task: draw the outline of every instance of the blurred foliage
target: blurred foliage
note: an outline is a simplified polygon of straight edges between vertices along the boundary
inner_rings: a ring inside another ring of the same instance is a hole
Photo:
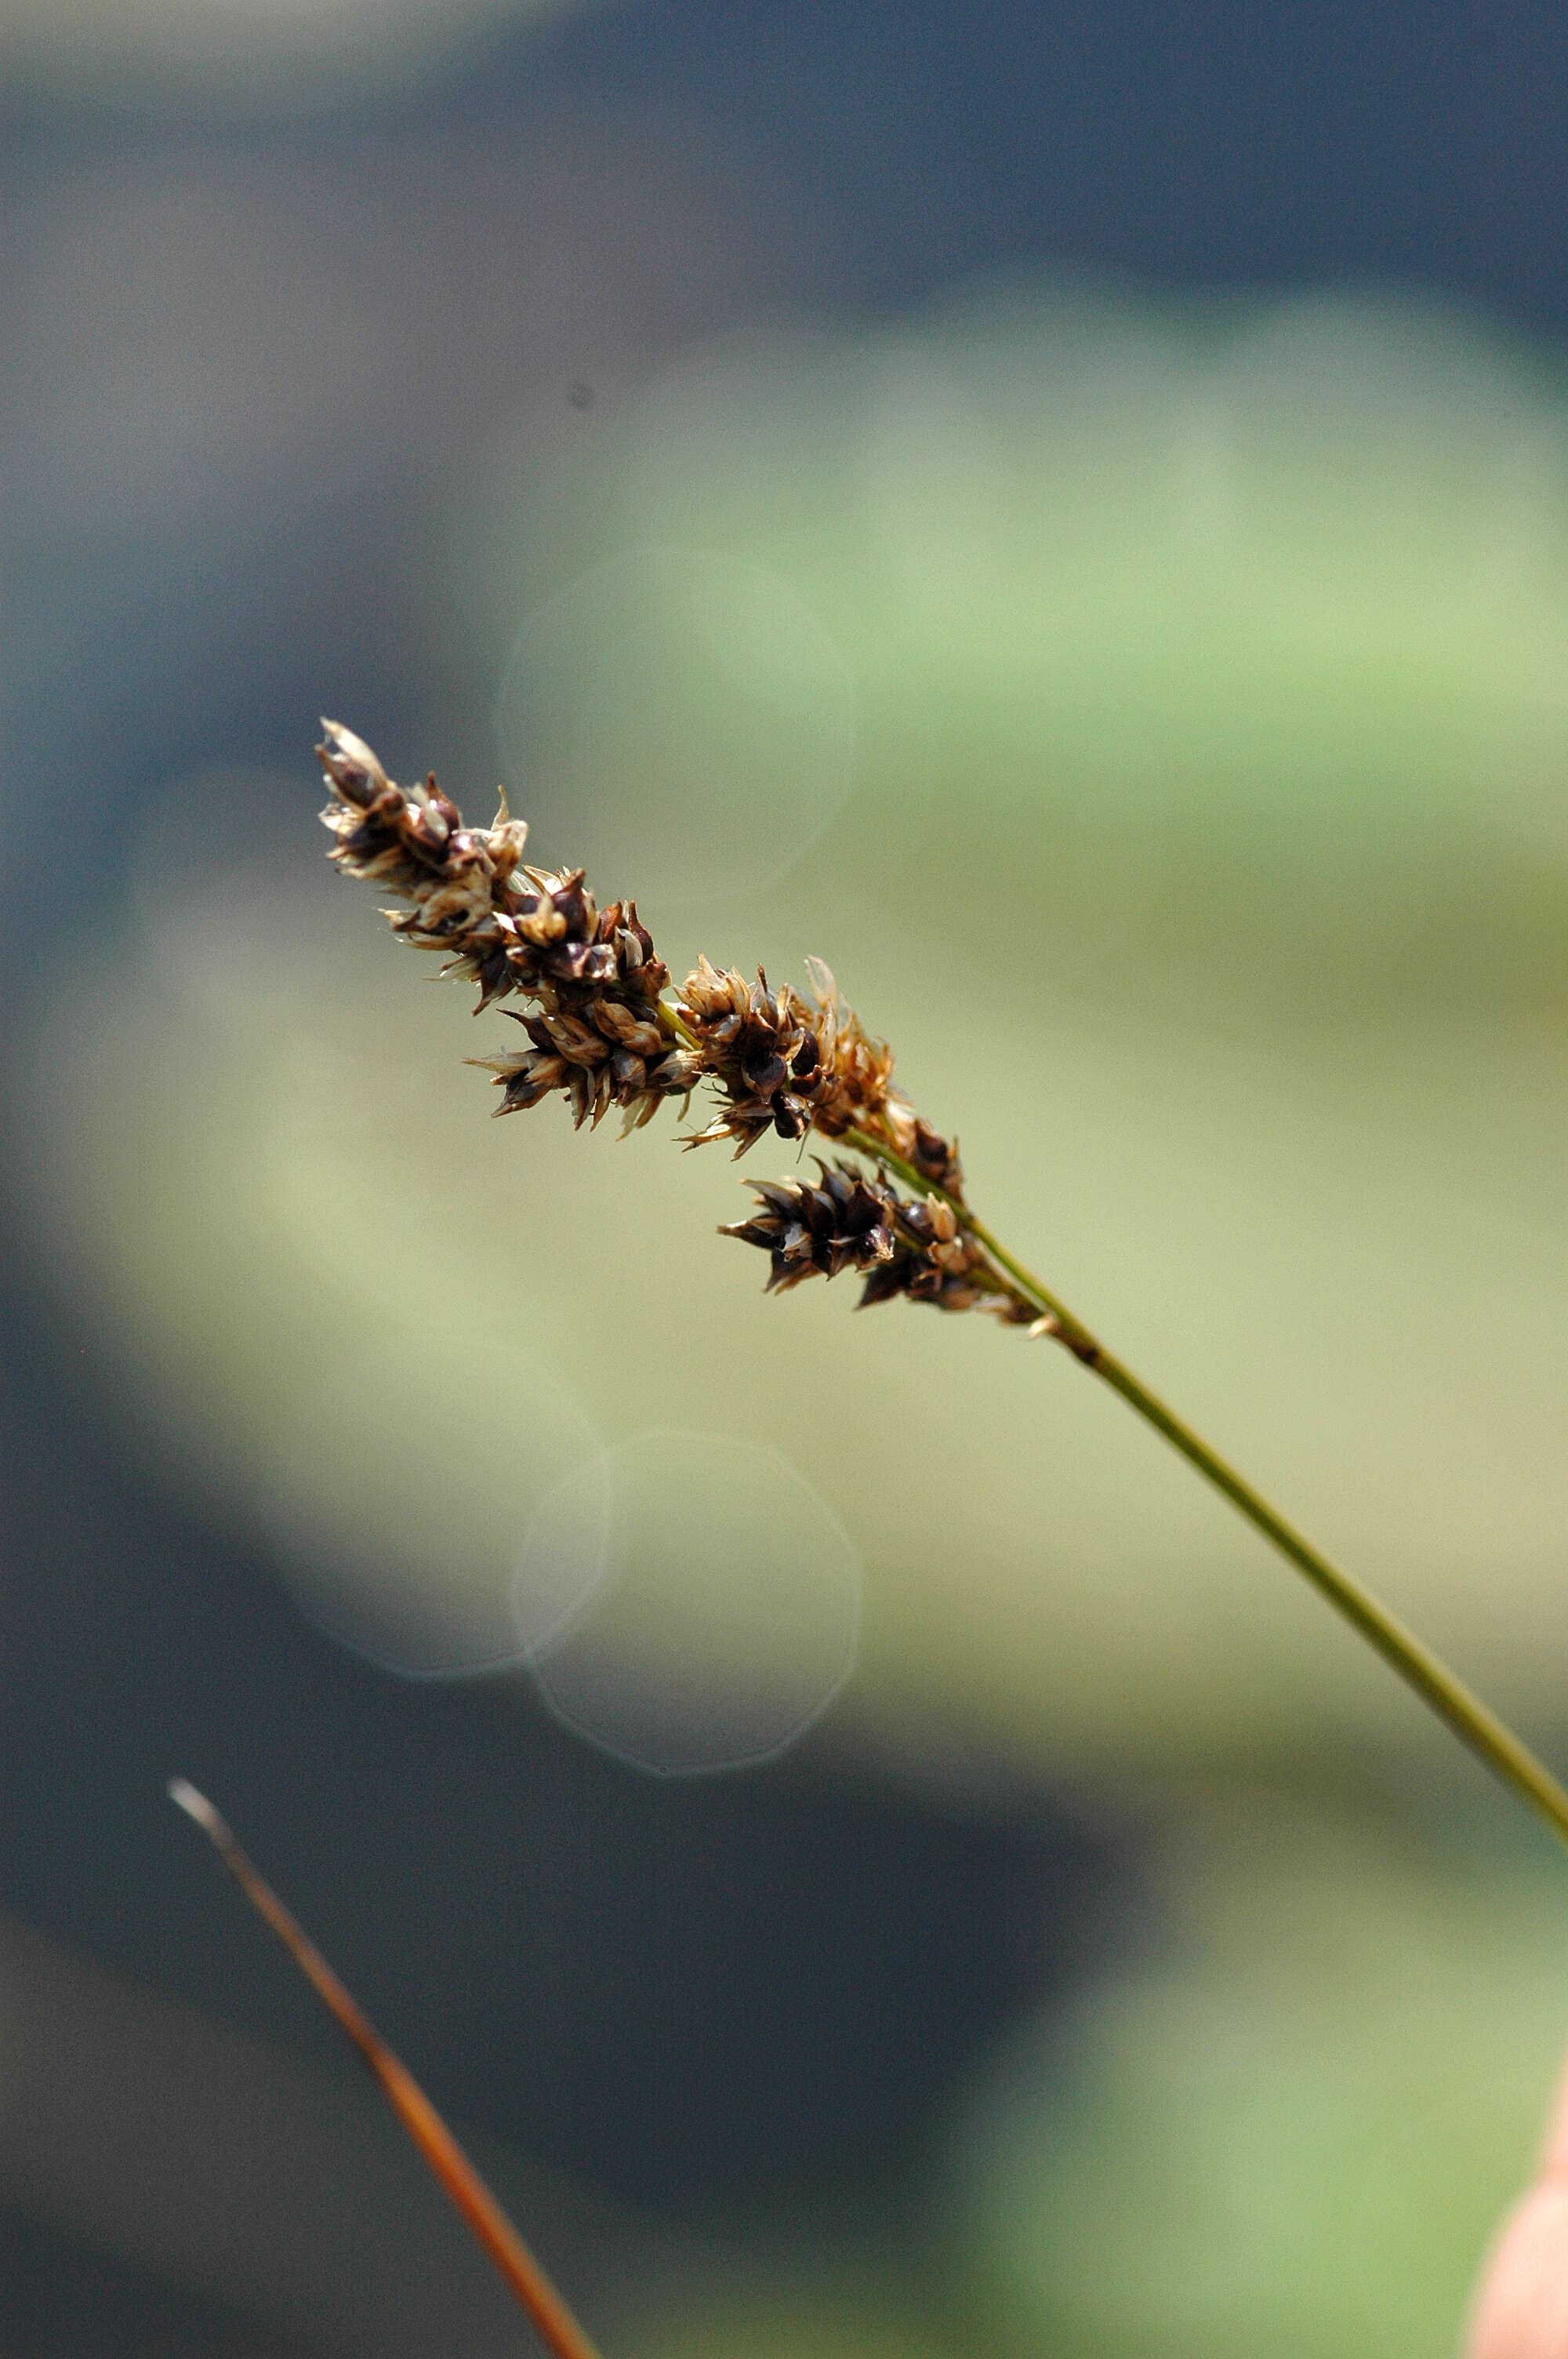
[[[913,321],[837,338],[780,332],[717,343],[571,444],[531,445],[481,475],[460,521],[460,568],[492,553],[461,623],[502,662],[507,619],[627,547],[676,545],[770,564],[830,632],[854,669],[863,710],[860,793],[821,869],[963,908],[1000,864],[1015,946],[1054,988],[1090,956],[1096,998],[1138,995],[1173,960],[1207,1016],[1242,988],[1340,1016],[1367,1004],[1429,1007],[1564,990],[1560,948],[1568,860],[1563,788],[1568,723],[1568,375],[1555,353],[1510,341],[1461,312],[1371,298],[1151,303],[1087,284],[1053,293],[1001,287]]]
[[[1451,2348],[1483,2248],[1522,2181],[1562,2039],[1564,1904],[1556,1870],[1527,1872],[1519,1858],[1414,1854],[1366,1825],[1232,1792],[1168,1840],[1156,1864],[1172,1930],[1161,1954],[1102,1988],[1081,2008],[1008,2041],[975,2093],[955,2148],[975,2284],[989,2289],[1004,2340],[1094,2359],[1423,2359]]]
[[[866,2194],[803,2230],[755,2223],[743,2258],[688,2272],[635,2318],[630,2346],[642,2354],[742,2352],[753,2359],[799,2359],[851,2351],[893,2359],[1046,2352],[1090,2359],[1417,2359],[1453,2349],[1482,2252],[1527,2174],[1562,2042],[1564,1904],[1556,1862],[1541,1848],[1473,1848],[1463,1833],[1429,1847],[1371,1814],[1294,1791],[1234,1783],[1171,1788],[1144,1855],[1162,1928],[1144,1956],[1004,2038],[929,2144],[893,2214]]]
[[[903,2314],[896,2288],[878,2288],[884,2299],[838,2299],[783,2286],[763,2288],[762,2299],[733,2296],[727,2301],[703,2300],[701,2288],[690,2288],[691,2303],[662,2331],[656,2328],[639,2341],[636,2359],[731,2359],[742,2352],[748,2359],[949,2359],[955,2346],[917,2318]]]
[[[246,100],[321,106],[341,100],[344,87],[382,92],[413,81],[451,50],[511,22],[549,21],[591,4],[589,0],[318,0],[303,10],[292,0],[251,0],[239,11],[217,0],[10,0],[0,20],[0,64],[12,88],[55,98],[109,97],[124,110],[136,95],[162,100],[243,91]]]

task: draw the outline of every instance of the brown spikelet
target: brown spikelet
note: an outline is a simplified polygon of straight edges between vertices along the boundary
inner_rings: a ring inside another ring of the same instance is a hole
[[[727,1224],[719,1232],[767,1250],[772,1260],[767,1291],[784,1291],[818,1273],[829,1278],[850,1267],[864,1275],[861,1309],[903,1295],[948,1311],[985,1308],[1010,1323],[1034,1325],[1038,1313],[960,1231],[953,1207],[937,1196],[916,1201],[898,1196],[882,1169],[869,1177],[844,1160],[831,1166],[819,1162],[820,1181],[753,1182],[760,1208],[747,1222]]]
[[[649,1118],[665,1095],[687,1096],[701,1071],[660,1018],[660,1001],[669,975],[632,902],[599,908],[580,869],[557,874],[523,864],[527,826],[502,809],[490,830],[465,828],[459,810],[434,784],[406,791],[389,780],[372,750],[341,725],[326,721],[319,756],[332,795],[321,817],[336,839],[331,857],[346,874],[376,882],[411,905],[390,915],[395,932],[416,947],[447,953],[449,973],[479,985],[479,1009],[509,994],[529,998],[538,1012],[524,1019],[531,1047],[514,1055],[484,1060],[503,1089],[502,1113],[517,1112],[557,1090],[567,1097],[579,1125],[616,1105],[633,1126]]]
[[[708,1076],[719,1083],[723,1103],[709,1123],[688,1144],[732,1138],[740,1155],[770,1131],[793,1141],[812,1129],[833,1139],[853,1127],[881,1131],[892,1147],[935,1184],[958,1196],[962,1184],[957,1150],[917,1117],[892,1083],[893,1056],[886,1045],[869,1037],[821,960],[806,961],[814,999],[808,1004],[789,985],[771,990],[762,969],[752,984],[735,970],[719,972],[702,957],[676,996],[676,1014],[703,1053]]]

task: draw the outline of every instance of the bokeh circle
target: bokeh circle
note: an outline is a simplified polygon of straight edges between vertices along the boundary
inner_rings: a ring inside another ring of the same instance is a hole
[[[853,1669],[860,1618],[861,1565],[856,1543],[806,1479],[778,1453],[732,1436],[658,1429],[643,1431],[564,1479],[541,1504],[524,1549],[519,1579],[525,1600],[548,1584],[550,1566],[566,1590],[579,1589],[584,1602],[535,1654],[534,1675],[546,1704],[563,1723],[614,1756],[656,1775],[681,1776],[729,1770],[772,1757],[802,1734],[825,1711]]]

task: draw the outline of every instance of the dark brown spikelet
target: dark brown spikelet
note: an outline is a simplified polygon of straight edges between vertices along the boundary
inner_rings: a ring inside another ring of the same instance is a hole
[[[760,1247],[771,1255],[767,1291],[784,1291],[816,1274],[830,1277],[853,1268],[866,1277],[859,1308],[903,1296],[948,1310],[985,1308],[1010,1323],[1034,1325],[1038,1314],[961,1233],[953,1208],[936,1196],[917,1201],[898,1196],[881,1169],[870,1179],[842,1160],[831,1166],[819,1163],[820,1180],[752,1183],[760,1207],[749,1221],[727,1225],[719,1232]]]
[[[550,873],[523,864],[526,823],[510,818],[504,801],[492,829],[465,828],[459,810],[435,785],[406,790],[390,781],[369,746],[338,724],[326,721],[319,754],[332,796],[321,817],[336,839],[331,857],[345,873],[379,883],[411,906],[387,913],[396,933],[415,946],[447,953],[449,973],[478,984],[480,1009],[513,993],[534,1001],[535,1012],[523,1017],[528,1049],[483,1062],[503,1090],[502,1114],[524,1109],[556,1090],[567,1096],[579,1124],[618,1106],[631,1127],[648,1120],[666,1095],[685,1097],[701,1076],[700,1061],[667,1037],[658,1002],[669,977],[632,902],[599,908],[580,870]]]
[[[963,1184],[957,1149],[923,1122],[892,1084],[893,1059],[886,1044],[871,1038],[842,998],[830,971],[819,959],[806,962],[814,996],[809,1004],[789,985],[772,990],[762,969],[752,984],[736,970],[718,971],[703,957],[680,990],[676,1014],[700,1047],[707,1073],[719,1085],[724,1103],[690,1145],[732,1137],[741,1155],[768,1132],[796,1140],[811,1129],[834,1138],[857,1126],[877,1135],[935,1184],[957,1196]]]
[[[829,1167],[818,1161],[821,1181],[816,1187],[804,1181],[753,1182],[760,1210],[750,1221],[725,1225],[719,1233],[762,1247],[772,1256],[767,1291],[784,1291],[817,1273],[832,1277],[847,1267],[869,1272],[891,1262],[895,1255],[896,1200],[879,1178],[870,1180],[851,1165],[840,1162]]]
[[[897,1245],[892,1260],[869,1274],[858,1307],[864,1308],[903,1295],[948,1312],[982,1309],[1010,1324],[1038,1328],[1038,1311],[962,1231],[952,1205],[935,1194],[920,1201],[899,1201]]]

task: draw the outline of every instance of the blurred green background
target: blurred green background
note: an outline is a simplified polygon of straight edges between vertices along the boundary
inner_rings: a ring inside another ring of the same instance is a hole
[[[1084,2354],[1084,2359],[1410,2359],[1452,2347],[1484,2242],[1526,2171],[1568,2021],[1568,1884],[1544,1840],[1218,1503],[1063,1353],[901,1304],[857,1320],[848,1287],[762,1299],[760,1263],[713,1234],[789,1153],[678,1155],[667,1116],[623,1145],[550,1106],[500,1125],[468,1058],[510,1045],[327,870],[308,744],[322,705],[486,821],[501,777],[540,858],[633,895],[677,976],[699,951],[792,982],[825,956],[924,1113],[961,1138],[973,1201],[1114,1346],[1557,1758],[1568,1751],[1563,1182],[1568,1135],[1568,299],[1500,209],[1444,237],[1448,137],[1462,64],[1426,89],[1397,157],[1344,115],[1338,22],[1278,35],[1282,95],[1217,45],[1004,9],[990,30],[746,8],[719,33],[673,1],[648,9],[402,11],[366,84],[361,12],[237,33],[148,5],[114,39],[16,20],[5,299],[22,363],[5,546],[8,778],[5,1561],[0,2055],[0,2160],[10,2351],[348,2352],[526,2348],[289,1981],[164,1820],[157,1781],[188,1770],[217,1797],[504,2185],[611,2354]],[[1234,122],[1184,156],[1168,204],[1133,151],[1227,97]],[[1486,92],[1528,164],[1540,60]],[[1403,18],[1376,10],[1373,74],[1400,87]],[[1305,153],[1264,162],[1274,108],[1308,121]],[[1053,176],[1069,134],[1097,159],[1069,205]]]

